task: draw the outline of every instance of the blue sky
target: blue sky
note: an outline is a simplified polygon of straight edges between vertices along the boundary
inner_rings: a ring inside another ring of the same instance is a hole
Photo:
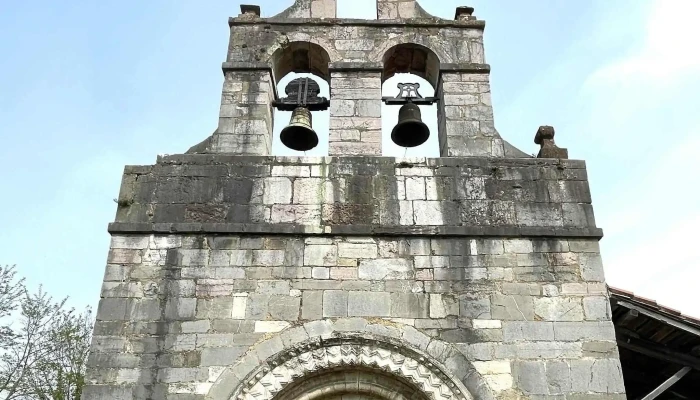
[[[56,297],[71,296],[71,304],[80,307],[97,303],[109,242],[106,225],[112,219],[124,164],[153,164],[158,153],[181,153],[210,134],[216,125],[222,79],[220,68],[227,48],[227,17],[239,13],[238,3],[229,0],[196,2],[181,0],[69,2],[29,1],[1,2],[0,15],[0,164],[3,194],[0,198],[0,264],[15,264],[33,287],[41,283]],[[700,35],[700,3],[682,0],[592,0],[579,2],[555,0],[471,0],[478,17],[486,20],[486,59],[492,66],[492,84],[496,126],[503,137],[524,151],[535,154],[534,134],[539,124],[555,125],[558,145],[569,148],[570,157],[587,161],[598,225],[606,231],[602,246],[608,282],[700,317],[700,304],[695,293],[700,275],[700,263],[695,252],[700,215],[700,161],[700,55],[696,43]],[[374,0],[339,0],[340,17],[373,18]],[[461,0],[419,1],[428,12],[451,19]],[[279,12],[293,1],[258,0],[266,17]],[[437,145],[429,141],[425,148],[408,151],[408,156],[435,155]],[[283,114],[276,121],[277,131],[288,121]],[[403,151],[388,150],[386,154],[402,156]],[[323,115],[314,122],[323,130]],[[275,154],[285,154],[277,144]],[[387,92],[396,90],[389,82]]]

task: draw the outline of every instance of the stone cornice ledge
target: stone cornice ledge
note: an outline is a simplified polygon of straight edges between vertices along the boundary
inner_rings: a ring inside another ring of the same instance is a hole
[[[447,236],[461,237],[548,237],[589,238],[600,239],[604,236],[601,228],[547,227],[491,226],[389,226],[367,225],[345,225],[319,226],[288,224],[255,224],[233,223],[142,223],[114,222],[109,225],[108,232],[112,234],[140,234],[155,233],[160,234],[179,233],[200,234],[204,233],[215,234],[268,234],[291,235],[326,236]]]
[[[240,18],[230,17],[228,23],[230,27],[237,25],[306,25],[329,26],[333,25],[352,26],[388,27],[395,26],[407,28],[414,27],[424,28],[426,27],[449,28],[472,29],[484,30],[485,26],[485,20],[473,20],[457,21],[434,18],[400,19],[388,20],[372,20],[358,19],[336,18],[330,19],[308,18]]]

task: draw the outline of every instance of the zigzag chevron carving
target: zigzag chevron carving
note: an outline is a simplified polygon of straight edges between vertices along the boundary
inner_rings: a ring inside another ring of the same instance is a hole
[[[297,381],[314,372],[339,367],[363,366],[383,370],[410,382],[432,400],[471,400],[471,396],[462,392],[449,378],[439,371],[434,371],[422,362],[411,357],[393,350],[379,347],[375,343],[355,344],[349,343],[317,348],[307,348],[291,352],[278,363],[274,363],[272,369],[264,369],[247,382],[246,386],[237,397],[238,400],[270,400],[277,394],[290,384]]]

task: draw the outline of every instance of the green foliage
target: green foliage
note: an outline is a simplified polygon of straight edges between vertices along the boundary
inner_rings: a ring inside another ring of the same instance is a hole
[[[80,398],[84,381],[84,374],[92,329],[92,317],[90,308],[81,313],[65,308],[66,299],[56,302],[40,288],[35,294],[27,291],[23,280],[17,278],[13,267],[0,267],[0,319],[12,321],[0,326],[0,399],[76,400]]]

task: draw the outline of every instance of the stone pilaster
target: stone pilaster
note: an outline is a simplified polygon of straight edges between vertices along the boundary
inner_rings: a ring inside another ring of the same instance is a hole
[[[381,155],[381,73],[379,69],[359,71],[347,70],[337,70],[331,72],[331,86],[330,90],[331,102],[331,116],[329,134],[329,156],[342,156],[361,155],[368,156]]]
[[[322,19],[333,18],[337,18],[337,0],[296,0],[292,6],[275,16],[275,18],[317,18]]]
[[[442,157],[474,156],[491,157],[502,157],[504,153],[503,142],[495,129],[488,73],[456,72],[449,72],[443,71],[438,93],[440,99],[441,109],[438,120],[439,130],[440,153]]]
[[[417,4],[416,0],[377,0],[377,19],[397,19],[428,17],[428,16],[422,8]]]
[[[273,79],[268,68],[258,70],[240,70],[226,71],[222,93],[218,127],[208,146],[208,153],[229,153],[243,155],[269,155],[271,150],[273,123],[273,117],[272,102],[275,96]]]

